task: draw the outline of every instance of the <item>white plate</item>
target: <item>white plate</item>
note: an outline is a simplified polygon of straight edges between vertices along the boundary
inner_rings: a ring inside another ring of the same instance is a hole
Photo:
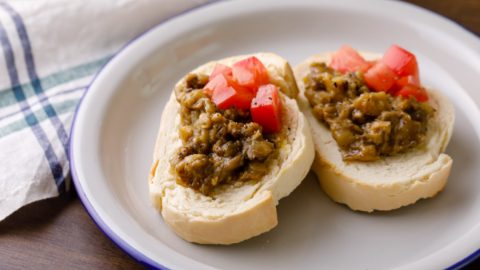
[[[214,3],[183,14],[154,28],[131,43],[103,68],[89,89],[77,113],[72,133],[71,152],[72,174],[81,199],[100,228],[122,248],[142,262],[150,266],[180,269],[383,269],[387,268],[436,269],[461,265],[477,255],[480,244],[480,174],[479,111],[477,105],[480,100],[480,42],[476,37],[440,16],[404,3],[389,1],[256,1],[252,0]],[[147,180],[154,142],[163,106],[175,82],[190,70],[207,61],[233,55],[262,51],[276,52],[296,64],[311,54],[334,50],[346,43],[360,50],[382,52],[395,42],[413,51],[418,56],[423,83],[446,93],[455,104],[457,119],[452,139],[447,151],[455,161],[447,188],[435,198],[393,212],[369,214],[357,213],[331,201],[322,192],[311,173],[291,196],[279,202],[279,226],[266,234],[233,246],[204,246],[187,243],[178,237],[165,225],[160,216],[150,205],[147,189]]]

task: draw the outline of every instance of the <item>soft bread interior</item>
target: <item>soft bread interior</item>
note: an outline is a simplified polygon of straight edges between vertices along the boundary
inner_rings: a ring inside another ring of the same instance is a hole
[[[245,183],[241,185],[225,185],[213,198],[177,184],[170,170],[169,159],[182,144],[177,133],[180,122],[179,111],[179,105],[173,93],[167,103],[161,118],[161,122],[154,153],[154,160],[149,182],[150,193],[154,206],[160,210],[165,221],[183,238],[191,242],[217,244],[229,244],[239,242],[272,229],[277,223],[276,206],[281,198],[286,196],[298,186],[308,172],[314,158],[313,142],[311,137],[308,123],[299,109],[295,100],[288,96],[295,97],[298,92],[291,69],[287,62],[278,56],[266,52],[254,55],[261,60],[267,68],[272,82],[278,85],[285,94],[281,94],[283,106],[282,119],[282,128],[288,130],[287,145],[281,148],[279,157],[268,174],[255,184]],[[210,74],[217,62],[230,66],[235,62],[248,56],[238,56],[208,63],[191,72],[199,74]],[[176,87],[180,86],[181,80]]]
[[[299,104],[306,117],[310,123],[315,144],[316,156],[313,168],[317,175],[323,189],[331,198],[338,202],[347,204],[351,209],[364,211],[383,210],[389,210],[413,203],[419,199],[433,196],[444,187],[451,167],[452,161],[450,157],[443,153],[451,137],[454,120],[454,112],[453,107],[447,98],[437,91],[429,91],[429,102],[436,111],[434,117],[429,122],[426,147],[412,150],[404,154],[388,157],[372,162],[344,162],[337,144],[328,128],[317,120],[311,112],[311,108],[304,94],[304,87],[303,78],[308,74],[310,64],[314,62],[330,63],[331,53],[315,55],[303,62],[294,69],[300,91]],[[370,60],[378,59],[381,55],[370,53],[362,53],[365,59]]]

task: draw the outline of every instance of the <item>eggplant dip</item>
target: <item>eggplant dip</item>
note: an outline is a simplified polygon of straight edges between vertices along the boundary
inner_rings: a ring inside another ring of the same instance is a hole
[[[341,73],[329,67],[324,63],[312,63],[308,75],[303,79],[305,86],[305,95],[316,118],[330,129],[332,136],[341,150],[343,161],[372,161],[377,160],[384,156],[391,156],[406,152],[410,149],[423,146],[426,138],[428,122],[435,112],[428,102],[420,102],[413,96],[404,97],[399,95],[395,96],[383,91],[372,91],[365,82],[363,75],[361,71]]]
[[[234,107],[220,110],[204,89],[209,80],[209,76],[194,74],[189,74],[184,83],[175,89],[176,99],[180,106],[180,121],[179,136],[183,144],[170,160],[170,165],[178,184],[189,187],[207,196],[214,196],[217,187],[228,184],[241,184],[247,182],[257,182],[268,173],[270,166],[277,156],[281,145],[286,139],[286,131],[282,129],[276,133],[266,133],[260,124],[252,121],[251,111]]]

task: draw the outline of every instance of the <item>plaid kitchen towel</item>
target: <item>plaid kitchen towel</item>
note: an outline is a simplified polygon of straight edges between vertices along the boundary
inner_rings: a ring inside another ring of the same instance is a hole
[[[0,2],[0,198],[0,221],[20,207],[34,201],[56,196],[69,187],[69,166],[67,158],[69,132],[74,111],[95,73],[129,40],[176,13],[200,4],[206,0],[14,0]]]

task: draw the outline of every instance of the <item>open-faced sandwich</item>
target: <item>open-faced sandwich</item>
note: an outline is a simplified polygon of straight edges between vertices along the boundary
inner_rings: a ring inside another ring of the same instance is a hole
[[[416,56],[395,44],[382,55],[367,53],[359,53],[350,47],[345,45],[336,52],[314,55],[303,62],[294,69],[300,92],[299,104],[310,124],[315,145],[316,157],[312,168],[317,175],[322,188],[334,201],[348,205],[351,209],[370,212],[374,210],[390,210],[414,203],[421,198],[433,197],[445,187],[453,161],[448,155],[443,153],[450,139],[454,121],[454,110],[448,99],[439,92],[424,88],[420,83],[418,66]]]
[[[298,186],[310,169],[314,156],[314,149],[308,123],[299,109],[296,100],[298,90],[290,66],[286,60],[272,53],[260,53],[248,56],[238,56],[208,63],[190,72],[178,82],[162,114],[149,181],[150,194],[154,205],[161,213],[165,222],[180,236],[187,241],[205,244],[229,244],[239,242],[268,231],[277,225],[276,206],[280,199],[288,195]]]

